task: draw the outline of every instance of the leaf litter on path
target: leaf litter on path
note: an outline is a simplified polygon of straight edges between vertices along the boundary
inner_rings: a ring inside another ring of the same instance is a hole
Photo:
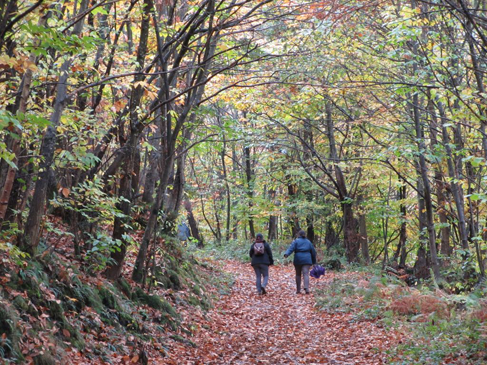
[[[197,346],[189,347],[179,344],[176,349],[171,346],[163,363],[196,365],[203,364],[335,364],[339,365],[358,364],[384,364],[386,360],[385,351],[398,342],[398,335],[393,332],[387,332],[379,325],[371,321],[355,321],[351,314],[327,313],[316,309],[313,295],[295,294],[294,270],[292,266],[271,266],[267,295],[257,295],[253,270],[250,265],[236,262],[225,262],[222,269],[235,275],[235,282],[230,295],[222,296],[205,318],[204,322],[198,324],[198,329],[190,339]],[[327,278],[311,279],[311,292],[318,287],[327,287]],[[197,317],[196,321],[202,321],[202,317]]]

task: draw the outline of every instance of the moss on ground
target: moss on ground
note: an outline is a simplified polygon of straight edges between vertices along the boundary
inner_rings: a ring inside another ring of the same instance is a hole
[[[83,350],[85,347],[85,341],[80,331],[68,322],[65,317],[62,323],[62,324],[61,328],[67,331],[61,331],[61,335],[62,335],[64,341],[69,341],[73,346],[79,350]]]
[[[57,363],[55,359],[51,355],[47,353],[43,353],[34,357],[33,361],[34,365],[54,365]]]
[[[118,309],[119,307],[119,303],[118,305],[117,299],[114,293],[108,289],[104,287],[98,289],[99,295],[104,306],[105,306],[110,309]]]
[[[131,332],[140,340],[153,341],[151,332],[146,331],[143,321],[152,321],[161,325],[154,325],[165,332],[169,328],[174,331],[179,328],[181,319],[174,307],[163,297],[145,292],[139,287],[133,288],[128,281],[122,278],[112,284],[105,281],[103,288],[99,286],[99,280],[95,286],[91,280],[86,280],[76,267],[68,266],[54,254],[46,259],[31,260],[28,266],[9,272],[10,278],[8,285],[13,290],[26,293],[26,298],[20,295],[2,300],[0,295],[0,334],[5,333],[8,339],[0,343],[0,361],[21,362],[25,359],[21,355],[20,341],[22,333],[18,324],[28,320],[26,314],[37,318],[48,313],[49,319],[37,322],[29,320],[30,328],[23,333],[28,338],[36,338],[43,332],[49,331],[52,335],[48,338],[42,337],[53,347],[45,348],[42,355],[37,351],[30,353],[34,364],[47,365],[60,363],[66,347],[74,347],[83,352],[89,347],[96,358],[101,359],[105,356],[109,359],[109,354],[116,351],[117,344],[109,344],[99,349],[99,354],[95,354],[96,348],[105,342],[92,342],[91,335],[101,332],[106,332],[107,324],[113,333],[121,334]],[[190,290],[173,294],[176,302],[200,307],[205,310],[211,308],[205,293],[206,278],[200,279],[201,274],[194,259],[187,258],[182,259],[181,253],[175,252],[165,264],[156,269],[156,276],[159,286],[178,291],[186,287]],[[156,318],[147,308],[136,306],[142,303],[161,312]],[[12,304],[6,304],[8,299]]]
[[[3,358],[12,358],[20,360],[22,359],[22,355],[19,348],[19,342],[21,338],[21,332],[18,326],[18,318],[14,308],[8,304],[0,301],[0,333],[5,335],[5,339],[2,340],[0,344],[1,354]]]
[[[86,306],[92,307],[95,311],[99,312],[103,306],[102,300],[99,295],[97,290],[93,288],[86,284],[82,283],[80,279],[76,275],[72,280],[70,285],[64,286],[64,296],[67,301],[70,308],[71,309],[79,312]]]
[[[167,273],[167,275],[172,285],[172,288],[176,290],[180,290],[181,288],[181,281],[179,276],[177,272],[173,270],[168,270]]]
[[[53,301],[48,301],[48,303],[49,313],[52,319],[56,320],[61,321],[65,320],[64,314],[64,310],[63,306],[61,302]]]
[[[174,309],[169,302],[159,296],[155,295],[151,295],[146,293],[139,287],[137,287],[134,292],[134,294],[138,300],[142,303],[147,305],[155,309],[161,310],[165,312],[174,317],[178,317],[177,313]]]
[[[117,284],[120,289],[125,296],[129,299],[132,299],[132,289],[128,281],[123,278],[119,278],[117,281]]]
[[[138,332],[141,329],[137,320],[133,317],[127,313],[123,312],[119,312],[118,315],[119,320],[120,324],[129,330]]]

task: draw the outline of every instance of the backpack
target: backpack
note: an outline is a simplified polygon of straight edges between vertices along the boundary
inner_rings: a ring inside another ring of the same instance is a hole
[[[255,242],[254,245],[254,255],[259,256],[263,255],[265,251],[265,249],[264,242]]]

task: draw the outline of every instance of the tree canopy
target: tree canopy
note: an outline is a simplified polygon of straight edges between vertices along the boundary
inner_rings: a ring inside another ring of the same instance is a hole
[[[45,233],[53,229],[47,215],[59,215],[67,223],[75,256],[96,262],[108,278],[115,279],[120,275],[128,248],[138,250],[132,278],[142,282],[148,269],[148,248],[161,235],[174,235],[176,224],[186,219],[198,244],[248,240],[263,231],[271,240],[287,241],[303,228],[317,245],[355,262],[414,267],[415,276],[442,278],[449,269],[470,264],[477,280],[485,275],[487,185],[484,176],[487,154],[485,80],[487,41],[487,5],[479,0],[305,1],[296,0],[190,1],[142,0],[122,1],[9,1],[0,6],[0,186],[0,218],[3,250],[38,255],[43,249]],[[141,242],[133,240],[133,230],[143,230]]]

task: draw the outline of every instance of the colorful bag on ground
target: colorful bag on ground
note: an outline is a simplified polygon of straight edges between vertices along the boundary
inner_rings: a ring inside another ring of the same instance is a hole
[[[313,278],[318,278],[325,274],[325,268],[319,265],[314,265],[311,271],[310,272],[310,276],[315,277]]]

